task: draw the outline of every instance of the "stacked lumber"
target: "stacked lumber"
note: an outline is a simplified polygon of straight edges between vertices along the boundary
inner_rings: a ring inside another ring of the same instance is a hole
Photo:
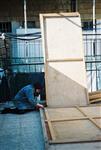
[[[101,102],[101,89],[100,91],[96,91],[92,92],[89,93],[89,99],[90,103],[96,103]]]

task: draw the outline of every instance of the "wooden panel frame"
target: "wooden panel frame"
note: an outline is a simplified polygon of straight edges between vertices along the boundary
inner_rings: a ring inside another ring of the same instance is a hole
[[[73,121],[82,120],[80,121],[85,120],[89,120],[92,124],[93,125],[100,131],[101,131],[101,126],[100,125],[96,123],[94,119],[101,119],[101,114],[98,115],[100,116],[95,117],[97,116],[92,116],[92,117],[85,113],[82,109],[82,108],[86,108],[86,107],[80,107],[76,106],[73,108],[75,108],[79,111],[80,111],[83,116],[84,117],[70,118],[66,118],[54,119],[50,119],[49,115],[48,112],[48,107],[47,109],[46,107],[44,112],[46,116],[46,120],[44,117],[44,122],[47,122],[49,124],[50,122],[51,126],[51,129],[50,126],[48,126],[50,131],[50,133],[52,133],[52,135],[54,131],[54,136],[52,139],[49,140],[48,138],[48,142],[51,144],[57,144],[61,143],[59,144],[63,143],[61,144],[66,143],[71,143],[86,142],[96,142],[94,141],[99,142],[101,142],[101,141],[100,137],[99,139],[91,139],[93,140],[90,139],[78,141],[79,140],[75,141],[77,140],[73,141],[72,140],[70,141],[69,139],[69,141],[65,139],[66,140],[62,139],[64,140],[59,140],[56,138],[54,130],[52,126],[52,122],[62,122],[69,121]],[[87,107],[87,109],[88,108],[90,107]],[[47,113],[48,115],[46,115]],[[52,132],[51,131],[52,128]]]
[[[85,105],[89,104],[88,94],[87,90],[87,86],[85,87],[79,85],[81,84],[77,84],[77,88],[75,89],[77,89],[81,88],[80,89],[82,92],[79,92],[79,96],[80,94],[81,93],[82,97],[81,95],[82,98],[79,98],[80,96],[78,98],[74,100],[74,98],[69,99],[70,96],[70,94],[69,97],[66,97],[68,94],[66,96],[66,91],[64,96],[63,94],[63,99],[61,99],[62,97],[58,100],[62,102],[60,103],[62,104],[57,104],[58,98],[54,98],[57,96],[54,93],[50,94],[48,93],[51,93],[51,89],[50,91],[48,83],[49,81],[50,76],[49,78],[50,71],[49,73],[49,71],[51,68],[52,67],[48,68],[50,65],[50,64],[55,63],[53,64],[58,63],[64,63],[66,64],[68,62],[83,62],[85,65],[84,61],[84,57],[78,58],[77,57],[71,58],[57,58],[59,59],[55,58],[57,59],[52,58],[54,59],[49,58],[48,53],[48,49],[46,41],[47,37],[46,36],[46,26],[45,21],[46,21],[45,19],[55,17],[53,18],[60,17],[80,17],[79,13],[55,13],[51,14],[52,13],[48,14],[42,14],[41,13],[40,18],[42,33],[43,49],[45,50],[44,53],[45,57],[46,56],[44,60],[45,62],[45,77],[46,93],[46,102],[48,107],[60,107],[60,106],[61,105],[62,108],[63,107],[70,107],[76,105],[83,106],[87,106]],[[59,94],[61,95],[59,91],[56,91],[57,95]],[[71,85],[75,83],[74,87],[76,84],[76,82],[73,83],[71,79],[70,79],[72,83]],[[85,74],[86,77],[86,70],[85,73],[83,72],[82,74]],[[70,85],[70,84],[71,83],[67,83],[67,85]],[[62,84],[61,79],[61,78],[59,79]],[[52,98],[52,95],[55,95],[55,97],[53,96]],[[82,27],[80,26],[79,26],[80,28]],[[67,89],[69,88],[67,87],[66,87]],[[77,25],[76,22],[75,24]],[[55,86],[54,88],[56,89]],[[81,76],[83,75],[79,75]],[[62,86],[61,84],[60,86]],[[76,95],[75,93],[74,95]],[[56,73],[57,75],[57,72]],[[57,82],[58,84],[58,81]]]

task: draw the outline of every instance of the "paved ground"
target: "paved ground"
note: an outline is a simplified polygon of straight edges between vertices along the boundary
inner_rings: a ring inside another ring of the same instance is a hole
[[[44,143],[42,131],[40,117],[39,112],[36,111],[21,115],[11,114],[0,114],[0,150],[44,150]]]
[[[11,114],[0,114],[0,150],[45,150],[44,143],[43,135],[42,130],[40,116],[39,112],[35,111],[21,115]],[[101,143],[99,142],[96,142],[94,143],[73,144],[64,144],[50,145],[49,150],[86,150],[101,150]],[[0,110],[2,110],[3,106],[1,104],[0,106]]]

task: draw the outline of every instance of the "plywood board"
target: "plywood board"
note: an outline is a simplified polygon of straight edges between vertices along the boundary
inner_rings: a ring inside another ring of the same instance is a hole
[[[46,95],[47,105],[50,107],[68,107],[77,105],[80,106],[84,106],[88,104],[88,96],[87,89],[86,76],[85,67],[84,56],[82,40],[82,33],[80,17],[78,13],[68,13],[62,14],[58,13],[60,14],[42,14],[41,13],[40,18],[42,33],[43,44],[43,48],[45,51],[45,73],[46,91]]]
[[[53,122],[52,124],[55,131],[56,137],[57,142],[59,139],[59,141],[61,140],[62,142],[65,141],[69,142],[86,141],[88,140],[89,141],[93,139],[98,140],[100,138],[101,141],[101,133],[99,129],[88,120],[77,120],[75,121],[56,122]]]
[[[53,139],[51,135],[51,138],[48,140],[52,143],[61,143],[78,142],[97,141],[101,141],[101,106],[93,106],[89,107],[84,107],[66,108],[45,108],[46,123],[47,122],[49,121],[51,124],[52,129],[54,133],[54,137]],[[46,113],[46,111],[48,115],[48,119]],[[51,131],[50,132],[51,134]]]

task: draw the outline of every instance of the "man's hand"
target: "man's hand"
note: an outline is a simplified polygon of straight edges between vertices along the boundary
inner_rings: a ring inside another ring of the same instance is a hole
[[[37,105],[36,103],[36,109],[44,108],[44,106],[38,103]]]

